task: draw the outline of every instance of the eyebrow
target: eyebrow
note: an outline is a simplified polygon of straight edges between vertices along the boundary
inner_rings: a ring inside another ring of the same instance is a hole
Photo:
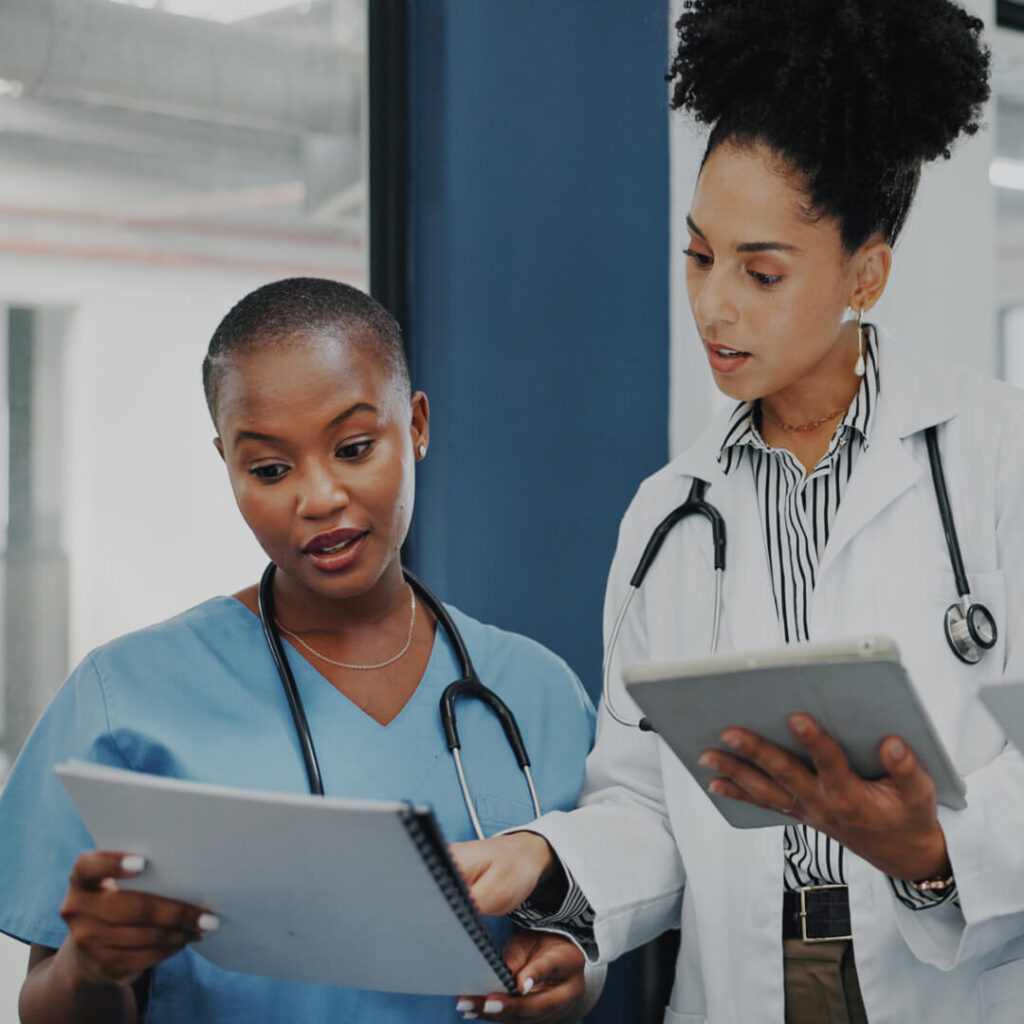
[[[803,252],[798,247],[787,243],[767,241],[742,243],[736,246],[735,251],[739,253],[753,253],[769,251],[779,251],[797,253]],[[706,237],[689,215],[686,215],[686,223],[691,232],[706,242]]]
[[[327,429],[332,429],[338,426],[354,414],[362,411],[374,413],[379,412],[378,408],[370,403],[361,401],[353,404],[333,418],[327,426]],[[233,444],[236,448],[243,440],[253,440],[273,443],[281,440],[276,436],[256,431],[243,429],[236,433]]]

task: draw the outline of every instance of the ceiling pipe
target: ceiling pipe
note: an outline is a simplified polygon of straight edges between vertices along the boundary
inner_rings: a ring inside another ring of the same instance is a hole
[[[227,25],[101,0],[4,0],[0,53],[0,77],[20,84],[24,95],[42,99],[116,107],[136,111],[275,132],[351,135],[358,133],[364,60],[326,38],[304,38],[266,32],[247,26]]]

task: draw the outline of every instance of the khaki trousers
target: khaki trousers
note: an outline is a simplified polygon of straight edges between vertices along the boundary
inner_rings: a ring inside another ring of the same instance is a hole
[[[805,944],[801,938],[783,939],[785,1002],[785,1024],[869,1024],[860,993],[851,940]]]

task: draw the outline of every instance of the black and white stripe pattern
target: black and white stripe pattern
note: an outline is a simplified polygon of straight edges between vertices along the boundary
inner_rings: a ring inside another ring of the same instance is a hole
[[[543,905],[530,899],[518,907],[510,916],[515,923],[527,929],[532,927],[543,928],[555,926],[569,934],[589,957],[597,956],[597,949],[594,939],[594,912],[588,900],[568,871],[564,869],[566,889],[558,907]]]
[[[809,474],[791,451],[769,447],[759,433],[760,411],[758,402],[741,403],[732,415],[718,458],[725,474],[737,471],[744,461],[749,462],[755,483],[777,613],[786,643],[810,640],[809,606],[822,553],[860,452],[868,448],[880,384],[876,338],[872,329],[865,347],[866,370],[858,393],[836,429],[827,451]],[[784,886],[789,892],[811,884],[845,884],[844,851],[842,845],[803,824],[786,827],[784,841]],[[919,893],[906,882],[892,880],[896,895],[907,905],[917,910],[953,898],[955,890]]]

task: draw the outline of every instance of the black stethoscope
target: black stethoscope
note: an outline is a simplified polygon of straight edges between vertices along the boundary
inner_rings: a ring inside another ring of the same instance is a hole
[[[944,613],[944,631],[949,647],[957,658],[967,664],[977,664],[985,652],[995,645],[998,635],[996,622],[987,607],[972,600],[951,508],[938,446],[936,426],[924,430],[938,507],[959,597]],[[612,704],[609,683],[611,657],[621,626],[632,601],[668,534],[676,524],[693,515],[704,516],[711,524],[715,581],[715,604],[710,653],[716,653],[722,604],[722,582],[725,568],[726,534],[724,518],[714,506],[704,499],[708,484],[695,478],[686,501],[669,513],[655,529],[644,549],[611,632],[604,661],[603,682],[604,703],[611,717],[620,724],[650,732],[653,728],[646,718],[631,721],[619,715]]]
[[[464,696],[482,701],[499,720],[516,760],[526,779],[535,815],[540,818],[541,812],[530,768],[530,762],[516,719],[505,703],[491,690],[481,683],[460,633],[444,605],[415,575],[403,568],[404,577],[443,628],[455,652],[461,677],[445,687],[440,700],[440,713],[448,748],[453,757],[463,797],[476,835],[482,839],[484,835],[468,786],[461,759],[461,747],[456,720],[455,701]],[[258,588],[258,605],[265,638],[287,698],[305,766],[310,793],[323,796],[324,789],[317,755],[303,705],[276,626],[272,582],[277,567],[271,562],[264,572]]]

